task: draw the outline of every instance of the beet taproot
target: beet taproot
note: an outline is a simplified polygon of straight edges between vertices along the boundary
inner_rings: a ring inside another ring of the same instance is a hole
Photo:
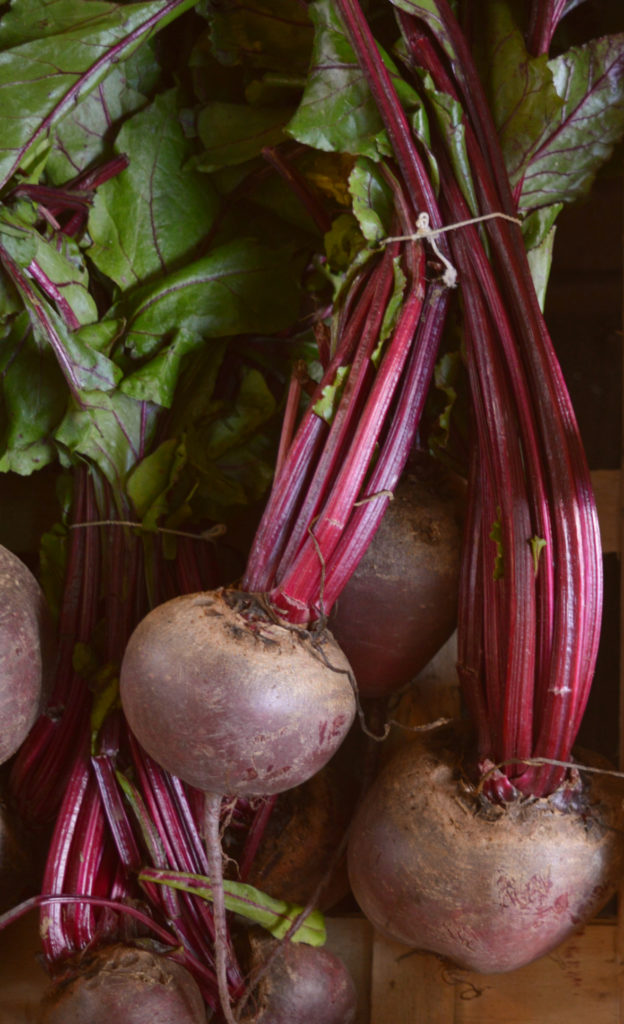
[[[336,603],[330,617],[330,627],[353,668],[360,694],[364,697],[385,697],[410,682],[451,635],[456,625],[460,558],[463,489],[460,481],[433,460],[418,460],[404,472],[371,543]]]
[[[5,762],[16,752],[30,730],[43,705],[53,649],[52,628],[43,592],[31,571],[20,559],[5,547],[0,546],[0,598],[2,609],[0,613],[0,763]]]
[[[444,728],[422,736],[402,748],[380,773],[356,813],[350,835],[348,862],[352,890],[362,910],[378,929],[397,941],[445,956],[461,967],[484,973],[504,972],[517,969],[554,949],[605,904],[619,884],[624,860],[622,784],[605,775],[586,774],[580,791],[495,805],[484,799],[461,776],[457,753],[461,743],[455,729]],[[563,806],[564,798],[571,800],[566,810]]]
[[[349,664],[328,631],[315,633],[279,624],[251,596],[222,590],[177,597],[155,608],[138,624],[127,645],[121,671],[121,699],[130,727],[149,754],[168,771],[204,791],[223,794],[268,795],[291,788],[311,777],[329,760],[347,734],[355,716],[355,702]]]
[[[102,947],[92,954],[85,954],[69,977],[54,986],[44,998],[42,1005],[41,1024],[108,1024],[112,1021],[122,1021],[127,1024],[205,1024],[207,1018],[204,1001],[198,986],[188,971],[175,961],[145,949],[116,944]]]

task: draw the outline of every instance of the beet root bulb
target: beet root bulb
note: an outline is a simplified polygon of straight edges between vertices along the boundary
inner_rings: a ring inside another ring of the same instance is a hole
[[[146,950],[120,945],[101,948],[92,956],[86,957],[71,980],[58,984],[43,1002],[41,1024],[108,1024],[115,1021],[135,1024],[206,1024],[206,1013],[204,1000],[195,981],[186,969],[174,961]]]
[[[121,671],[121,699],[130,727],[149,754],[168,771],[202,790],[220,794],[267,795],[290,789],[314,775],[337,750],[354,720],[355,706],[350,666],[328,631],[311,634],[299,628],[288,628],[274,621],[254,598],[228,591],[180,596],[157,607],[137,626],[126,648]]]
[[[439,465],[415,464],[401,479],[370,545],[334,606],[330,619],[330,627],[352,666],[361,696],[368,698],[384,697],[409,683],[421,670],[451,635],[456,625],[463,493],[459,482]]]
[[[9,759],[17,750],[25,738],[42,708],[53,648],[51,623],[43,594],[35,578],[25,564],[9,550],[0,545],[0,709],[0,764]]]
[[[574,809],[559,810],[552,798],[518,801],[501,807],[488,804],[458,778],[456,737],[441,729],[436,735],[414,741],[401,750],[385,767],[367,794],[353,822],[348,853],[349,874],[354,895],[364,913],[377,928],[396,941],[445,956],[461,967],[486,974],[515,970],[552,950],[595,914],[616,889],[623,865],[621,786],[606,776],[589,775]]]
[[[357,1006],[357,995],[353,981],[342,960],[329,950],[288,942],[280,942],[265,936],[253,936],[252,941],[252,969],[257,970],[270,956],[272,960],[253,993],[241,1020],[241,1024],[349,1024],[353,1021]]]

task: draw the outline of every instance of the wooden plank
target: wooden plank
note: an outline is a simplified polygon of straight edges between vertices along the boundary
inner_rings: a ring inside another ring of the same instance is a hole
[[[616,948],[616,925],[595,923],[590,925],[551,954],[524,968],[506,975],[486,976],[457,971],[454,1024],[560,1024],[564,1019],[567,1024],[617,1024],[621,1021]]]
[[[47,975],[37,956],[40,951],[38,924],[39,917],[38,912],[32,912],[4,931],[0,932],[0,1024],[32,1024],[39,1019],[39,1003],[48,983]]]
[[[603,553],[619,553],[621,549],[622,521],[622,501],[620,491],[620,483],[621,475],[619,470],[595,470],[591,472],[591,477],[597,504],[600,525]]]
[[[422,1021],[428,1024],[562,1024],[619,1024],[621,1019],[618,986],[618,959],[616,953],[616,925],[611,923],[594,923],[549,955],[522,969],[506,974],[486,976],[458,969],[434,956],[415,952],[376,934],[373,949],[373,981],[370,1024],[399,1024]]]
[[[446,965],[437,957],[408,949],[379,935],[375,935],[373,949],[371,1008],[370,1024],[447,1024],[454,1024],[455,988],[445,981]]]

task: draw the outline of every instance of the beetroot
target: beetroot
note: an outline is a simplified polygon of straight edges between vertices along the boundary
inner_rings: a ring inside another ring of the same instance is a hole
[[[621,785],[604,775],[589,775],[577,789],[565,787],[549,798],[523,800],[497,806],[484,799],[464,776],[458,756],[461,739],[453,729],[444,728],[413,740],[393,757],[372,786],[353,821],[348,854],[350,879],[355,898],[374,925],[397,941],[444,955],[463,968],[490,973],[519,968],[550,951],[604,904],[619,884],[624,858],[620,836],[624,821]]]
[[[41,709],[44,698],[46,677],[52,652],[51,627],[43,594],[34,576],[22,561],[6,548],[0,546],[0,590],[2,609],[0,620],[0,764],[11,757],[24,740]]]
[[[241,1018],[242,1024],[350,1024],[356,1013],[357,997],[353,982],[341,959],[326,949],[288,942],[279,942],[265,936],[253,935],[252,940],[252,970],[258,970],[270,957],[270,965],[253,991],[246,1011]]]
[[[109,1024],[112,1019],[132,1024],[205,1024],[206,1016],[204,1001],[197,985],[189,973],[174,961],[144,949],[120,945],[101,947],[94,955],[85,955],[76,971],[70,978],[55,986],[44,1002],[41,1017],[42,1024]]]
[[[169,771],[198,788],[222,794],[259,795],[280,792],[308,779],[326,763],[345,737],[354,718],[355,704],[348,663],[328,631],[314,634],[280,625],[247,595],[218,591],[181,596],[157,607],[138,625],[127,646],[121,672],[121,696],[129,725],[149,754]]]
[[[460,524],[462,493],[461,483],[429,459],[411,463],[402,477],[373,540],[334,607],[330,621],[331,628],[353,669],[361,696],[382,697],[410,682],[450,636],[456,624],[461,532]]]

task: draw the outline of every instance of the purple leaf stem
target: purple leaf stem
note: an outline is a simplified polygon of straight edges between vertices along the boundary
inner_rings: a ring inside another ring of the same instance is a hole
[[[322,452],[316,462],[311,480],[275,575],[277,587],[291,570],[297,556],[308,537],[308,528],[314,521],[319,508],[326,497],[349,446],[357,418],[369,389],[373,371],[372,357],[378,342],[384,314],[391,293],[393,282],[393,260],[399,248],[394,245],[387,248],[381,261],[375,269],[370,284],[372,299],[366,320],[362,327],[357,345],[351,361],[347,379],[330,427]]]
[[[100,754],[92,757],[91,762],[98,786],[100,798],[107,818],[110,831],[121,863],[127,876],[139,870],[142,860],[136,840],[119,788],[110,754]]]
[[[240,881],[245,882],[249,874],[277,800],[277,794],[265,798],[260,804],[256,813],[253,818],[248,830],[239,863],[239,875]]]
[[[381,520],[389,499],[383,492],[393,491],[404,468],[416,436],[433,371],[448,305],[448,290],[442,285],[434,283],[429,289],[419,321],[399,397],[391,418],[389,432],[358,506],[354,510],[326,571],[323,602],[324,607],[332,607],[366,550]]]
[[[323,609],[318,608],[324,568],[332,556],[358,496],[393,396],[398,386],[414,337],[424,299],[424,288],[421,280],[412,284],[403,305],[398,324],[389,343],[373,382],[346,456],[337,475],[330,494],[314,526],[313,537],[306,539],[298,556],[270,594],[271,602],[286,611],[290,622],[304,622],[330,610],[325,600]]]
[[[529,27],[527,35],[527,47],[530,53],[536,57],[548,53],[553,36],[559,22],[565,11],[567,0],[532,0]]]
[[[84,408],[80,393],[80,387],[71,362],[68,357],[63,343],[52,320],[49,315],[37,292],[32,286],[28,277],[13,259],[2,245],[0,245],[0,262],[17,289],[21,294],[30,310],[34,313],[44,334],[54,353],[72,396],[79,408]]]
[[[107,889],[105,876],[102,871],[102,858],[106,825],[106,818],[99,797],[96,781],[91,774],[76,826],[74,840],[66,886],[70,892],[94,893],[98,883]],[[92,908],[86,904],[79,904],[67,915],[71,924],[72,944],[75,949],[83,949],[93,941],[95,934],[95,916]]]
[[[241,587],[248,592],[267,591],[274,579],[276,567],[289,536],[289,532],[297,518],[299,505],[310,477],[310,467],[314,466],[329,429],[326,421],[315,413],[314,406],[321,397],[324,387],[333,385],[339,367],[348,365],[369,312],[372,300],[371,290],[362,286],[362,280],[360,276],[352,288],[358,291],[357,303],[346,329],[340,333],[337,349],[311,399],[279,475],[275,480],[261,520],[253,541]]]
[[[42,891],[62,892],[69,866],[76,825],[88,787],[89,779],[89,763],[86,755],[87,734],[77,737],[76,746],[84,751],[82,755],[77,756],[59,813],[55,829],[51,840],[42,882]],[[44,955],[48,963],[53,963],[67,956],[74,948],[62,914],[61,905],[52,905],[41,918],[42,945]]]
[[[381,115],[409,194],[417,211],[428,211],[433,227],[441,226],[435,194],[427,173],[418,153],[410,126],[399,100],[390,75],[381,57],[379,49],[359,6],[358,0],[337,0],[337,7]]]
[[[266,162],[272,166],[288,185],[301,202],[321,234],[326,234],[331,228],[332,219],[317,196],[311,189],[308,183],[293,164],[287,160],[279,149],[274,147],[265,147],[262,151],[262,155]]]

